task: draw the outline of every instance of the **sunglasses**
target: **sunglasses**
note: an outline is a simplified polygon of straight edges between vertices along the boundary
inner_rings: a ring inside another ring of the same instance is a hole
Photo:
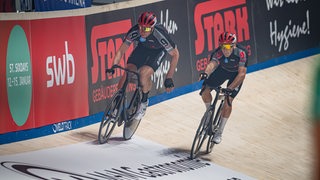
[[[223,44],[222,43],[221,48],[229,50],[235,45],[229,44]]]
[[[151,27],[141,26],[139,26],[140,30],[144,31],[145,32],[149,32],[153,29]]]

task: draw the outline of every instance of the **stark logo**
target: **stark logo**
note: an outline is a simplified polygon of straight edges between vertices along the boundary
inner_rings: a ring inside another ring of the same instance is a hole
[[[241,42],[245,40],[249,40],[250,38],[248,13],[246,5],[246,0],[235,0],[231,1],[208,1],[201,3],[197,4],[194,11],[194,17],[195,27],[197,38],[195,41],[195,52],[197,56],[203,53],[208,53],[204,50],[211,51],[216,47],[218,47],[218,37],[222,32],[227,31],[236,33],[238,38],[238,42]],[[207,43],[207,49],[204,48]]]
[[[91,31],[91,38],[90,42],[92,58],[91,77],[91,83],[94,84],[98,82],[98,80],[105,81],[106,79],[105,68],[111,68],[113,58],[117,49],[119,48],[122,43],[122,38],[119,37],[119,35],[125,35],[132,24],[130,19],[125,20],[94,26]],[[127,51],[128,55],[132,52],[132,48]],[[120,76],[116,71],[116,77]],[[107,77],[110,79],[113,77]]]

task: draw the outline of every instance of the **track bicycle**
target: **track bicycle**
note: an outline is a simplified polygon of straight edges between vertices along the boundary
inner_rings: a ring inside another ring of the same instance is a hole
[[[102,144],[106,143],[110,137],[116,125],[121,126],[124,122],[123,133],[123,137],[126,141],[131,138],[137,129],[142,119],[138,120],[134,118],[140,106],[141,102],[141,93],[142,89],[140,80],[139,73],[122,67],[118,65],[114,65],[112,69],[106,69],[106,73],[114,73],[115,69],[116,68],[124,70],[126,75],[126,78],[122,86],[112,97],[109,101],[106,107],[100,123],[98,138],[99,143]],[[134,81],[136,87],[134,91],[129,93],[126,91],[129,84]]]
[[[202,118],[199,125],[194,138],[191,150],[190,157],[192,159],[196,158],[199,154],[202,146],[206,139],[208,139],[205,154],[211,153],[213,148],[215,144],[213,141],[214,136],[217,132],[219,128],[222,109],[225,103],[225,100],[227,100],[228,105],[231,106],[229,99],[230,92],[227,88],[223,88],[219,86],[220,87],[214,88],[214,89],[216,93],[215,96],[214,100],[211,104],[207,109]],[[201,95],[204,89],[204,88],[200,91],[200,95]]]

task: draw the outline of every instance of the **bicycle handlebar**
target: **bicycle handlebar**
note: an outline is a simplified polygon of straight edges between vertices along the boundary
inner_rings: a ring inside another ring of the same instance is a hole
[[[218,97],[221,92],[225,97],[227,100],[228,105],[231,106],[231,101],[230,103],[229,97],[232,92],[231,93],[230,89],[226,88],[223,88],[220,86],[212,89],[216,91],[216,98]],[[201,96],[205,88],[202,88],[199,94]]]
[[[229,91],[231,90],[227,88],[223,88],[219,86],[220,87],[218,87],[214,89],[217,93],[218,96],[221,92],[225,97],[229,106],[231,106],[231,101],[230,103],[229,97],[232,92],[233,91]]]
[[[104,72],[109,73],[113,73],[114,72],[114,68],[118,68],[123,70],[127,72],[135,74],[138,78],[139,77],[139,73],[134,71],[132,71],[126,68],[124,68],[121,66],[117,65],[113,65],[110,69],[106,69],[106,71]]]

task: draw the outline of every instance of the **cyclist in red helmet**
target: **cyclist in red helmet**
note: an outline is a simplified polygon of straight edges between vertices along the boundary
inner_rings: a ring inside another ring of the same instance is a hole
[[[219,37],[219,47],[215,49],[211,56],[210,61],[207,66],[204,72],[200,74],[199,80],[204,80],[202,85],[203,91],[201,95],[202,99],[208,109],[213,99],[211,93],[212,89],[221,85],[228,80],[227,84],[230,94],[229,98],[231,105],[233,100],[239,92],[246,75],[247,67],[247,54],[245,49],[237,44],[237,38],[235,34],[228,32],[223,32]],[[222,111],[221,118],[221,125],[219,128],[219,132],[214,135],[213,141],[217,144],[221,142],[221,136],[223,132],[225,125],[227,121],[230,116],[232,110],[232,106],[229,106],[228,103],[225,103]]]
[[[118,64],[126,51],[128,50],[129,46],[133,43],[135,44],[135,48],[132,53],[128,59],[126,66],[129,69],[135,71],[139,71],[140,75],[140,79],[142,84],[142,103],[138,112],[135,118],[140,119],[145,115],[146,109],[148,105],[148,94],[152,87],[151,77],[158,68],[164,59],[167,53],[172,56],[171,60],[170,67],[167,73],[164,83],[167,92],[169,92],[174,88],[173,77],[174,72],[178,62],[179,56],[179,52],[176,45],[172,40],[166,29],[161,25],[157,23],[157,19],[154,13],[150,12],[142,12],[138,19],[138,24],[134,25],[127,33],[120,48],[116,52],[113,64]],[[125,77],[124,75],[119,84],[123,83]]]

